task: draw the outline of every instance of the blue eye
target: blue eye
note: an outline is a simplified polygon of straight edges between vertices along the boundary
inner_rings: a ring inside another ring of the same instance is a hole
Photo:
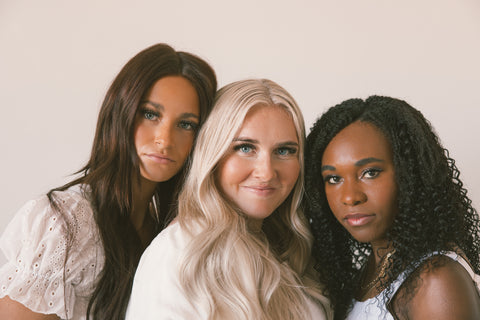
[[[297,153],[297,149],[296,148],[286,147],[281,147],[283,148],[278,148],[276,152],[277,152],[278,155],[282,156],[293,155]]]
[[[190,131],[196,131],[198,124],[190,121],[181,121],[178,126],[183,129]]]
[[[141,112],[142,113],[144,118],[148,120],[153,120],[151,121],[158,119],[158,117],[161,115],[157,112],[149,109],[142,109]]]
[[[249,153],[253,151],[254,149],[255,148],[251,145],[249,144],[242,144],[235,146],[234,150],[236,151],[240,151],[242,153]]]

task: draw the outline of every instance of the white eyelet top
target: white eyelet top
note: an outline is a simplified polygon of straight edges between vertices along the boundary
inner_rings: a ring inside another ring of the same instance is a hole
[[[55,314],[62,319],[80,320],[86,318],[86,310],[99,273],[103,267],[104,259],[103,249],[94,218],[90,202],[86,197],[87,191],[78,185],[61,192],[54,192],[61,211],[53,209],[46,195],[28,202],[19,210],[7,227],[0,239],[0,247],[7,259],[7,263],[0,268],[0,298],[7,296],[11,299],[19,302],[34,312],[46,314]]]

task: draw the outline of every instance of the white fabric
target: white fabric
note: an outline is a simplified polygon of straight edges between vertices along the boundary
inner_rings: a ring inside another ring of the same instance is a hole
[[[104,263],[103,249],[99,238],[90,203],[84,196],[79,186],[75,186],[67,190],[55,193],[61,212],[52,208],[46,196],[28,202],[19,210],[7,227],[0,239],[0,247],[7,259],[7,263],[0,268],[0,298],[8,295],[12,299],[21,303],[33,311],[46,314],[56,314],[62,319],[80,320],[85,319],[88,302],[93,291],[96,279]]]
[[[354,305],[346,320],[368,320],[377,319],[394,320],[393,316],[388,311],[386,307],[382,302],[385,301],[385,290],[380,293],[380,294],[373,298],[362,301],[354,301]],[[480,276],[474,273],[474,272],[468,263],[460,256],[453,252],[438,253],[436,252],[421,260],[423,261],[427,258],[437,254],[441,254],[447,256],[461,264],[471,276],[480,295]],[[402,272],[398,277],[391,285],[392,291],[391,298],[395,294],[400,287],[407,276],[406,272]]]
[[[184,293],[178,278],[178,266],[181,261],[181,256],[187,246],[189,239],[178,223],[174,222],[160,233],[152,242],[143,254],[135,275],[132,292],[127,312],[126,320],[136,320],[140,319],[145,320],[187,320],[194,319],[198,320],[207,319],[207,310],[201,307],[195,306],[189,302]],[[310,308],[312,315],[311,319],[323,320],[326,318],[322,309],[311,301]]]

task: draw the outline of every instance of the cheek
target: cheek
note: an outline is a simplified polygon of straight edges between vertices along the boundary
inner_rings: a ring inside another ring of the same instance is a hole
[[[234,156],[231,156],[223,161],[218,168],[217,178],[219,183],[222,188],[229,185],[236,184],[244,180],[248,175],[248,161],[246,161]]]
[[[141,125],[136,125],[134,132],[134,140],[136,149],[139,150],[146,141],[149,135],[148,131],[146,127]]]
[[[193,134],[180,134],[177,138],[176,148],[178,149],[184,158],[188,156],[192,149],[193,148],[194,136]]]
[[[337,213],[340,211],[338,210],[337,210],[339,203],[340,200],[336,199],[336,195],[338,198],[339,193],[338,191],[332,190],[330,189],[332,188],[330,185],[330,188],[325,188],[325,194],[327,201],[328,204],[335,218],[340,221],[339,219],[339,215]]]
[[[298,179],[300,172],[300,165],[298,161],[296,161],[292,163],[287,163],[282,169],[283,175],[287,181],[288,184],[293,188],[293,187]]]

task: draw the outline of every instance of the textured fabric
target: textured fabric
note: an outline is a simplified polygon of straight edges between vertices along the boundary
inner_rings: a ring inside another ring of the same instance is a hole
[[[385,305],[381,302],[385,300],[385,291],[382,291],[380,294],[373,298],[363,301],[356,301],[355,299],[353,308],[346,319],[349,320],[363,320],[378,319],[393,320],[393,316],[388,311]],[[418,265],[423,261],[434,255],[441,254],[449,257],[462,265],[470,275],[477,288],[480,295],[480,276],[474,273],[474,272],[468,263],[460,256],[453,252],[449,252],[441,253],[435,252],[421,260]],[[400,287],[407,276],[406,272],[402,272],[398,277],[391,285],[392,291],[392,298]]]
[[[96,279],[103,266],[104,259],[103,250],[90,203],[84,196],[80,186],[75,186],[67,190],[55,193],[60,212],[52,208],[46,196],[28,202],[17,213],[7,227],[0,239],[0,247],[7,259],[7,263],[0,268],[0,298],[8,295],[12,299],[21,303],[33,311],[46,314],[56,314],[62,319],[85,319],[88,302],[93,291]]]
[[[189,239],[178,223],[172,223],[157,236],[143,254],[135,275],[132,292],[127,312],[126,320],[135,320],[139,319],[146,320],[179,320],[183,319],[187,320],[194,319],[198,320],[207,319],[207,310],[201,307],[195,306],[189,302],[184,293],[178,278],[178,266],[181,261],[181,256],[188,244]],[[324,311],[318,306],[311,301],[310,308],[313,319],[321,320],[326,319]]]

